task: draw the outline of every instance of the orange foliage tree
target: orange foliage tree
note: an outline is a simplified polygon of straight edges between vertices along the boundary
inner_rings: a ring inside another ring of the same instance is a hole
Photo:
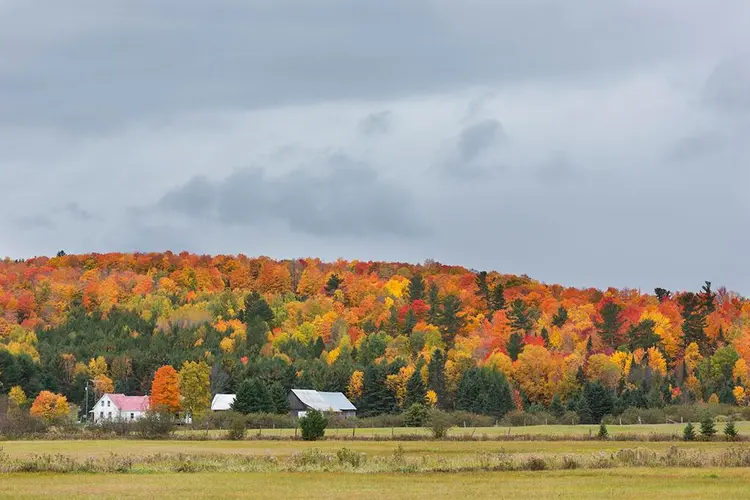
[[[164,365],[156,371],[153,379],[150,400],[150,408],[157,411],[164,411],[172,413],[177,413],[181,408],[181,400],[179,384],[179,376],[176,370],[170,365]]]

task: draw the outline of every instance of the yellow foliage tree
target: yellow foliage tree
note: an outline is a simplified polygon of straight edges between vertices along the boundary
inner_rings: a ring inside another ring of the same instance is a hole
[[[408,379],[413,375],[415,369],[413,366],[407,366],[401,368],[397,374],[388,375],[386,381],[386,385],[394,394],[399,407],[403,407],[404,401],[406,396]]]
[[[735,363],[733,368],[732,375],[735,380],[739,378],[747,385],[748,381],[749,383],[748,376],[747,363],[743,358],[739,358]]]
[[[654,347],[650,347],[648,350],[648,364],[651,369],[656,373],[658,373],[662,376],[666,376],[667,371],[667,367],[666,362],[662,354],[658,349]]]
[[[200,416],[206,413],[210,407],[211,401],[210,378],[210,368],[207,363],[203,362],[185,361],[182,366],[179,372],[179,387],[182,398],[181,404],[185,411],[194,416]]]
[[[709,398],[707,402],[710,404],[717,404],[719,403],[719,399],[717,394],[716,393],[712,393]]]
[[[746,401],[746,392],[743,386],[735,386],[733,390],[733,394],[737,404],[741,406],[745,405]]]
[[[433,390],[428,390],[425,395],[425,404],[431,407],[435,407],[437,405],[438,401],[437,393]]]
[[[618,363],[614,361],[608,356],[604,354],[595,354],[589,357],[587,373],[589,380],[595,381],[599,381],[605,386],[611,389],[615,389],[618,385],[622,377],[623,373]]]
[[[107,376],[108,374],[108,366],[106,361],[103,356],[99,356],[96,358],[91,358],[88,365],[88,370],[89,376],[93,379],[100,375]]]
[[[13,386],[10,390],[8,396],[10,401],[17,406],[20,407],[25,405],[27,401],[27,397],[23,389],[19,386]]]
[[[355,370],[352,374],[349,381],[347,388],[347,394],[350,399],[358,399],[362,397],[363,391],[363,386],[364,372],[360,370]]]
[[[114,393],[114,383],[110,378],[102,374],[100,374],[95,376],[93,380],[94,386],[94,391],[97,398],[101,397],[105,393]]]

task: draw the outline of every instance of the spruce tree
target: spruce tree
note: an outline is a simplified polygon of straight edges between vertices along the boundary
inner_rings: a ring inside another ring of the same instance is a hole
[[[416,274],[410,279],[409,288],[408,286],[410,302],[414,302],[416,300],[423,300],[425,293],[425,283],[423,278],[420,274]]]
[[[491,303],[492,307],[491,306],[492,311],[499,311],[505,309],[506,303],[504,294],[505,292],[504,287],[502,283],[498,282],[492,289]]]
[[[324,288],[327,295],[332,296],[339,287],[343,283],[343,279],[338,276],[336,273],[331,274],[326,283]]]
[[[447,345],[451,346],[456,335],[464,325],[464,319],[459,314],[461,311],[461,301],[456,295],[447,295],[443,301],[439,317],[439,325],[443,334],[443,338]]]
[[[237,389],[235,399],[231,406],[231,410],[244,414],[253,413],[253,404],[254,398],[253,389],[253,385],[250,379],[244,379]]]
[[[288,393],[284,389],[280,382],[276,382],[271,385],[270,390],[269,390],[271,398],[273,402],[274,412],[278,414],[285,414],[289,412]]]
[[[525,334],[531,331],[532,327],[532,321],[526,304],[522,299],[518,298],[511,303],[509,314],[509,320],[510,318],[512,328],[517,332]]]
[[[432,354],[428,367],[428,389],[433,391],[436,393],[438,400],[437,404],[439,408],[447,408],[445,385],[445,356],[441,350],[437,349]]]
[[[706,414],[702,420],[701,419],[700,432],[701,436],[706,439],[710,439],[716,434],[716,430],[714,420],[709,414]]]
[[[548,408],[549,412],[554,416],[558,418],[562,417],[565,412],[565,408],[563,407],[562,402],[559,395],[555,394],[552,399]]]
[[[606,426],[603,421],[600,425],[598,433],[597,438],[601,440],[606,440],[608,437],[608,431]]]
[[[554,315],[552,319],[552,325],[556,327],[561,328],[567,322],[568,318],[568,312],[566,308],[560,305],[557,311]]]
[[[686,441],[691,441],[695,440],[696,435],[695,430],[695,428],[692,423],[688,423],[685,427],[683,431],[683,439]]]
[[[506,348],[509,356],[515,362],[523,349],[524,344],[522,334],[515,332],[510,335]]]
[[[428,304],[430,307],[428,314],[428,319],[430,324],[438,326],[439,325],[439,321],[441,309],[441,303],[439,297],[439,290],[437,284],[433,282],[430,284],[428,296]]]
[[[734,420],[730,419],[725,425],[724,430],[724,434],[728,440],[734,440],[738,437],[738,432],[736,428]]]
[[[687,347],[690,343],[694,342],[698,345],[699,349],[702,354],[708,354],[708,339],[705,331],[706,325],[706,319],[700,298],[696,294],[688,292],[679,296],[678,301],[681,307],[681,313],[683,320],[682,328],[683,334],[683,347]]]
[[[425,395],[426,393],[422,378],[419,364],[407,382],[406,389],[406,394],[403,407],[408,408],[415,404],[424,404],[425,400]]]
[[[482,271],[476,274],[475,280],[475,284],[477,288],[475,293],[478,297],[482,298],[485,303],[486,308],[492,312],[492,308],[490,290],[489,285],[487,281],[487,271]]]
[[[601,321],[594,322],[601,338],[607,346],[614,347],[618,339],[619,333],[624,321],[621,317],[622,306],[608,299],[602,307],[600,311]]]

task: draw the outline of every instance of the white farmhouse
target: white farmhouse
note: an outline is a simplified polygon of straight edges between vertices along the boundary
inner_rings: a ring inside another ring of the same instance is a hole
[[[99,423],[106,420],[133,421],[140,419],[145,415],[149,408],[149,396],[127,396],[123,394],[119,394],[105,393],[99,400],[91,411],[94,423]]]

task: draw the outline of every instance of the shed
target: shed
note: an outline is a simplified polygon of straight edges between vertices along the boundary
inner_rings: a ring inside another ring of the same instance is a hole
[[[213,398],[211,405],[211,411],[226,411],[231,410],[231,407],[234,402],[236,398],[236,394],[216,394]]]
[[[323,412],[330,412],[341,416],[347,418],[356,416],[356,408],[342,392],[325,392],[312,390],[292,389],[288,396],[288,400],[292,416],[296,416],[300,417],[305,415],[307,411],[314,409]]]

